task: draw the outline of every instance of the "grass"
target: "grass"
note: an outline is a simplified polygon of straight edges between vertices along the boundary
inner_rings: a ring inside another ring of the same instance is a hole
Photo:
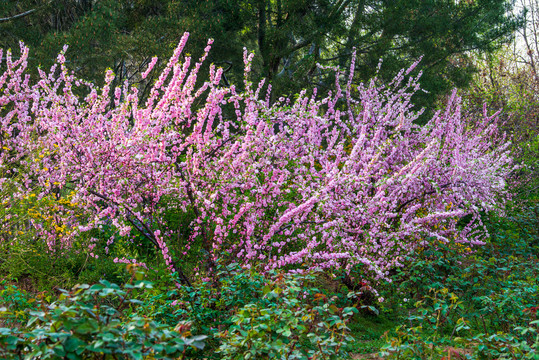
[[[394,330],[399,324],[398,320],[390,317],[386,314],[377,315],[359,314],[353,318],[349,324],[352,336],[357,340],[350,344],[346,351],[358,354],[365,354],[378,352],[382,345],[385,344],[385,335],[396,335]]]

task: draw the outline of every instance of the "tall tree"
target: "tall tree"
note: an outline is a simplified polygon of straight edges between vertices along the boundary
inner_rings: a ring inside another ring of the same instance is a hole
[[[270,79],[282,76],[285,84],[305,86],[309,82],[316,85],[323,84],[318,77],[321,73],[315,70],[315,62],[347,67],[354,50],[359,54],[358,69],[358,79],[363,80],[374,76],[381,58],[383,62],[380,76],[388,81],[395,72],[422,56],[423,60],[419,68],[424,71],[422,85],[429,94],[423,97],[423,103],[431,103],[438,95],[448,93],[451,88],[467,85],[475,69],[469,57],[472,52],[492,52],[511,37],[515,29],[522,25],[522,15],[512,15],[513,1],[501,0],[472,0],[468,1],[438,0],[321,0],[310,1],[296,0],[286,1],[257,0],[254,4],[258,17],[258,43],[259,53],[263,60],[263,75]]]
[[[113,68],[121,80],[139,81],[138,75],[155,54],[165,59],[184,31],[191,32],[190,48],[196,55],[208,38],[215,38],[214,47],[209,59],[226,70],[223,82],[240,84],[243,71],[242,46],[256,52],[254,71],[256,76],[268,78],[273,84],[275,97],[296,92],[306,87],[331,85],[316,64],[348,67],[354,47],[358,54],[357,81],[371,78],[381,58],[384,62],[379,75],[386,81],[397,71],[423,55],[423,61],[418,68],[424,71],[422,87],[429,92],[415,98],[419,104],[426,105],[452,88],[467,85],[475,69],[469,57],[472,52],[491,52],[511,36],[515,29],[522,24],[522,16],[512,14],[513,0],[236,0],[199,1],[195,0],[64,0],[52,2],[47,0],[20,0],[0,3],[0,46],[16,47],[18,40],[23,40],[39,52],[34,62],[49,65],[64,42],[72,46],[67,55],[73,69],[90,80],[98,80],[106,67]]]

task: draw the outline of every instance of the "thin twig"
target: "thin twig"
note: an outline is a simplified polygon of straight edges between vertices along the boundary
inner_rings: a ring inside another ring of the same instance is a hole
[[[32,9],[25,12],[9,17],[4,18],[0,18],[0,22],[6,22],[20,18],[24,17],[33,13],[37,10],[36,9]]]

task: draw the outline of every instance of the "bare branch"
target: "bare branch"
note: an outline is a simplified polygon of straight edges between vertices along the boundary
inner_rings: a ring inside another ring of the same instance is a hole
[[[10,17],[0,18],[0,23],[2,22],[6,22],[10,21],[27,16],[35,12],[36,10],[37,9],[32,9],[27,11]]]

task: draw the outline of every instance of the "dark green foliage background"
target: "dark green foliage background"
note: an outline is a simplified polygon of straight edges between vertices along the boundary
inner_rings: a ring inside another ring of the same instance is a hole
[[[506,0],[455,1],[451,0],[289,0],[162,0],[158,1],[140,0],[19,0],[0,2],[0,47],[17,49],[20,39],[32,49],[32,69],[35,65],[50,66],[65,42],[71,47],[67,54],[71,68],[81,77],[99,83],[106,68],[112,68],[118,76],[118,84],[128,78],[133,84],[140,80],[139,76],[152,56],[158,56],[165,62],[185,30],[192,33],[187,51],[198,55],[209,37],[215,40],[209,60],[225,69],[225,81],[241,86],[243,67],[242,56],[243,46],[256,53],[255,77],[269,79],[273,85],[275,99],[286,93],[291,95],[304,88],[320,87],[324,92],[334,82],[316,67],[316,63],[348,67],[354,47],[358,53],[357,82],[368,80],[376,73],[379,60],[384,59],[380,75],[383,80],[390,80],[396,72],[423,56],[419,69],[424,72],[422,86],[426,91],[415,100],[421,106],[430,105],[453,88],[468,85],[475,70],[470,53],[491,53],[511,37],[515,29],[523,24],[521,16],[512,16],[513,2]]]

